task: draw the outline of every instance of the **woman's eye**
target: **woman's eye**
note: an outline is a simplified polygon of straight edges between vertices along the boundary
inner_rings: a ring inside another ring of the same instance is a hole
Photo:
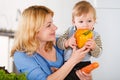
[[[49,27],[52,25],[50,24],[48,25],[46,26]]]

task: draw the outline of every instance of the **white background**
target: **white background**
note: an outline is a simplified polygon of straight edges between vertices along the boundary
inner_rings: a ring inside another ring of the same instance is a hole
[[[101,66],[97,69],[93,71],[93,80],[120,80],[119,72],[120,66],[120,61],[119,63],[120,55],[120,47],[119,49],[120,41],[120,35],[119,37],[120,31],[120,4],[119,6],[120,0],[89,0],[93,6],[95,6],[97,13],[97,22],[95,28],[96,31],[100,33],[103,44],[103,50],[102,54],[99,58],[95,58],[97,59],[92,58],[92,61],[98,61],[100,65]],[[79,0],[39,0],[0,0],[0,28],[5,28],[15,30],[16,28],[17,23],[16,18],[18,18],[17,13],[17,9],[18,9],[22,12],[25,8],[31,5],[37,4],[42,5],[48,6],[50,8],[55,12],[54,21],[54,22],[58,28],[57,33],[58,34],[62,34],[71,24],[71,14],[72,8],[75,3],[79,1]],[[12,71],[11,66],[11,62],[9,61],[10,59],[8,55],[9,53],[10,46],[12,42],[9,43],[8,38],[4,37],[0,37],[0,66],[5,65],[8,70],[11,71]]]

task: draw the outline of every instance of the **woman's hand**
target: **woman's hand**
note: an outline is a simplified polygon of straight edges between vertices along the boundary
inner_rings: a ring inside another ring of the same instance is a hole
[[[92,75],[91,74],[87,74],[81,71],[82,70],[77,70],[76,73],[77,77],[78,76],[80,80],[92,80]]]
[[[85,47],[87,46],[85,46],[79,49],[78,48],[77,50],[75,45],[73,48],[73,51],[71,55],[70,60],[74,62],[76,64],[79,62],[85,57],[86,53],[87,53],[91,50]]]

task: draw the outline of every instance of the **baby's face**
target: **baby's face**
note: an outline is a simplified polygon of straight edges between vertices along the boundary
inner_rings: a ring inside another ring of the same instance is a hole
[[[74,16],[73,25],[77,27],[77,29],[86,29],[93,30],[93,27],[95,23],[94,15],[90,12],[88,14],[84,14],[80,16]]]

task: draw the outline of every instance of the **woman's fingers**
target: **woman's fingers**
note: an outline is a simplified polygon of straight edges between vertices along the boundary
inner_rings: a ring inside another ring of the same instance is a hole
[[[91,74],[87,74],[81,71],[82,70],[78,70],[77,69],[76,74],[80,79],[81,80],[92,80],[92,75]]]
[[[84,54],[85,53],[89,52],[91,50],[85,46],[81,48],[80,47],[79,52],[80,52]]]
[[[82,73],[81,72],[80,73],[78,69],[76,72],[76,74],[80,80],[84,80],[84,77]]]
[[[76,51],[76,47],[74,46],[73,48],[73,52],[75,52]]]

